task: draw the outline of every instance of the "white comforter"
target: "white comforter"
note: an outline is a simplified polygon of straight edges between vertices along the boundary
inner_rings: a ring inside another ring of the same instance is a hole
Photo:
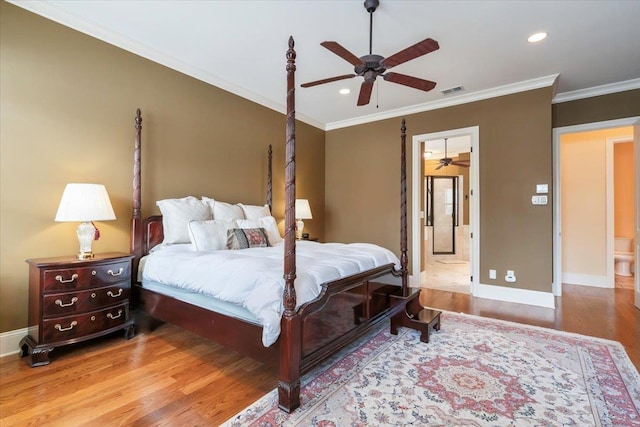
[[[263,325],[263,344],[266,348],[276,341],[280,332],[280,322],[283,311],[283,253],[284,243],[273,247],[209,252],[196,252],[190,249],[178,250],[158,250],[149,255],[144,266],[143,281],[148,280],[206,294],[222,300],[238,304],[249,310]],[[391,263],[400,268],[399,260],[391,251],[375,245],[362,243],[350,244],[328,243],[324,244],[299,240],[296,244],[297,278],[295,282],[297,307],[318,297],[323,283],[355,274],[368,269]]]

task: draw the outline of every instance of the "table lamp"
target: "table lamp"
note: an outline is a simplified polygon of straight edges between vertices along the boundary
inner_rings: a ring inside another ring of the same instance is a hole
[[[116,218],[105,186],[100,184],[78,183],[69,183],[65,188],[56,214],[55,221],[64,222],[81,222],[77,229],[77,234],[80,246],[80,249],[77,257],[81,260],[93,258],[93,253],[91,248],[93,240],[99,238],[99,233],[92,221],[98,221],[115,220]]]
[[[296,238],[301,240],[304,224],[303,219],[312,219],[312,215],[309,203],[307,199],[296,199],[295,202],[296,226]]]

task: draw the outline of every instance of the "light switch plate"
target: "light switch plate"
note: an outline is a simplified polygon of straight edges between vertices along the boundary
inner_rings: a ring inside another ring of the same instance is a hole
[[[541,194],[547,194],[548,192],[548,184],[537,184],[536,187],[536,193]]]

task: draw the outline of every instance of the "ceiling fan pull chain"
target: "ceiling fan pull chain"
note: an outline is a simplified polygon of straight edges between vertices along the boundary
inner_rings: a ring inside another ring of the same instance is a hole
[[[379,83],[380,82],[376,81],[376,107],[378,110],[379,106]]]

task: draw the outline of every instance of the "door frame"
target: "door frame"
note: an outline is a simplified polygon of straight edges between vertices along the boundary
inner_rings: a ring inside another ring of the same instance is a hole
[[[424,277],[424,271],[420,269],[422,255],[421,250],[422,244],[421,231],[422,233],[421,221],[425,213],[421,214],[422,205],[421,185],[424,178],[423,167],[422,142],[430,140],[448,138],[464,135],[471,138],[471,149],[469,175],[469,186],[470,192],[469,213],[470,231],[473,237],[470,246],[470,262],[472,278],[470,289],[471,295],[475,294],[479,282],[480,270],[480,205],[479,172],[480,168],[479,159],[479,126],[467,127],[412,136],[412,176],[411,209],[412,240],[411,255],[412,286],[418,287]]]
[[[553,128],[553,227],[553,274],[552,291],[554,296],[562,296],[562,230],[561,228],[562,220],[561,200],[562,202],[561,185],[560,140],[562,135],[567,134],[601,130],[620,127],[637,126],[640,122],[640,116],[575,125]],[[638,214],[636,212],[636,230],[640,227]],[[640,188],[636,187],[636,201],[640,196]],[[639,136],[634,134],[634,139],[637,140]],[[639,165],[635,165],[636,172]],[[634,148],[638,145],[634,142]],[[611,256],[613,262],[613,252]],[[606,203],[609,204],[609,198]],[[607,232],[609,234],[609,226]],[[611,235],[611,243],[613,238]]]

